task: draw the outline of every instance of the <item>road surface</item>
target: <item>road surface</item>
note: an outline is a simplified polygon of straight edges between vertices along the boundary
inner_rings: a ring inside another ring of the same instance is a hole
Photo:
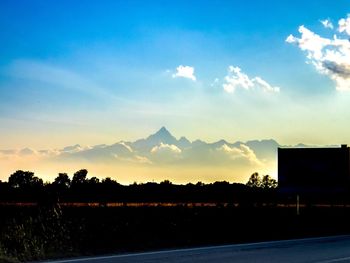
[[[350,236],[334,236],[336,237],[315,238],[255,243],[236,245],[230,245],[206,247],[162,251],[104,256],[99,257],[81,258],[63,260],[49,261],[53,263],[148,263],[169,262],[186,263],[194,263],[198,262],[205,263],[213,262],[217,263],[236,262],[242,263],[247,262],[287,262],[313,262],[322,263],[345,262],[350,262]]]

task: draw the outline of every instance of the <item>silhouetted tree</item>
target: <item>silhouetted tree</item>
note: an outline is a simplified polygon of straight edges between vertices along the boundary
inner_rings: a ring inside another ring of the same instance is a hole
[[[71,181],[68,175],[66,174],[68,173],[60,173],[59,172],[58,177],[56,177],[53,183],[53,185],[61,187],[65,189],[69,188],[71,184]]]
[[[88,184],[95,185],[99,184],[100,181],[99,180],[97,177],[93,177],[87,181],[90,183]]]
[[[107,185],[120,185],[117,183],[118,182],[114,180],[109,177],[108,177],[104,179],[103,178],[101,183]]]
[[[196,184],[197,187],[203,187],[204,185],[204,183],[200,181],[199,180]]]
[[[86,176],[87,178],[88,171],[86,169],[82,169],[74,173],[72,181],[72,186],[79,185],[86,183],[87,181]]]
[[[246,184],[234,184],[224,181],[207,184],[200,182],[194,184],[180,185],[174,184],[167,179],[159,183],[136,183],[126,186],[120,184],[116,181],[108,177],[100,181],[97,177],[87,178],[88,171],[84,168],[75,173],[71,181],[67,173],[59,173],[52,184],[47,184],[43,185],[43,181],[35,176],[33,172],[17,171],[11,175],[8,182],[0,184],[0,200],[29,200],[44,203],[48,200],[53,203],[59,200],[64,200],[64,202],[90,202],[95,201],[110,202],[114,201],[131,202],[139,201],[148,202],[158,201],[175,202],[191,201],[206,202],[225,202],[228,200],[238,202],[247,199],[256,200],[274,195],[275,191],[265,191],[265,189],[275,188],[277,184],[276,180],[267,175],[261,176],[257,173],[253,173]]]
[[[43,186],[43,180],[35,176],[33,172],[27,171],[18,170],[10,176],[8,182],[11,187],[16,188],[23,188],[39,187]]]
[[[100,187],[101,191],[100,198],[101,196],[103,197],[105,202],[109,202],[115,200],[119,200],[117,199],[121,197],[121,193],[120,191],[122,187],[118,182],[114,180],[109,177],[102,179],[101,183],[99,184],[101,188]]]
[[[247,186],[255,188],[261,187],[261,182],[262,184],[261,180],[260,175],[256,172],[252,174],[249,179],[247,183],[246,184]]]
[[[167,185],[172,185],[172,182],[168,180],[163,180],[165,181],[160,182],[160,185],[164,186]]]
[[[263,176],[263,177],[261,181],[261,187],[265,189],[267,189],[276,188],[277,186],[277,181],[268,175],[267,175]]]

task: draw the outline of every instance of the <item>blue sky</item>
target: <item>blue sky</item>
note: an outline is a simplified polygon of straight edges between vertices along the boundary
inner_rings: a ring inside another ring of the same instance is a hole
[[[350,98],[347,91],[338,92],[330,74],[319,72],[308,60],[300,42],[288,43],[285,39],[291,34],[299,39],[298,27],[302,25],[325,38],[332,38],[334,33],[345,39],[346,35],[336,30],[339,19],[346,18],[350,10],[348,0],[337,1],[148,1],[51,1],[0,1],[0,133],[1,139],[0,148],[33,147],[37,148],[56,147],[77,143],[86,144],[111,143],[120,139],[130,140],[146,136],[164,125],[177,136],[185,135],[191,139],[199,138],[213,141],[218,139],[239,140],[273,138],[284,144],[303,143],[326,144],[350,142],[347,120],[350,114],[347,104]],[[230,66],[239,68],[252,82],[246,87],[224,89],[224,84],[238,76],[236,71],[229,72]],[[179,65],[191,67],[194,71],[195,81],[186,75],[176,75]],[[279,88],[279,92],[263,92],[260,78],[272,88]],[[331,20],[335,28],[331,31],[319,22],[326,19]]]

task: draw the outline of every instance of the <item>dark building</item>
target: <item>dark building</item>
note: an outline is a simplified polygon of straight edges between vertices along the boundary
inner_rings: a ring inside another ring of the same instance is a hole
[[[278,179],[279,187],[282,191],[291,192],[338,192],[348,190],[350,187],[350,148],[343,144],[341,147],[327,148],[278,148]]]

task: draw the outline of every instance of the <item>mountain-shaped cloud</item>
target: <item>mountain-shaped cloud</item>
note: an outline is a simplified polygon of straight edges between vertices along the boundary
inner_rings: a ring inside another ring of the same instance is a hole
[[[114,144],[102,146],[100,145],[93,147],[89,147],[85,150],[80,151],[76,152],[63,152],[57,157],[62,160],[69,159],[80,159],[94,161],[101,161],[99,162],[109,161],[122,160],[126,158],[132,158],[134,155],[132,148],[124,142],[119,142]]]
[[[29,148],[25,148],[19,151],[20,156],[21,155],[24,156],[35,155],[36,153],[37,152]]]
[[[71,153],[75,153],[90,149],[92,148],[88,146],[87,147],[83,147],[78,144],[74,145],[65,147],[61,150],[62,152]]]
[[[127,142],[123,141],[110,145],[81,146],[77,144],[58,149],[40,150],[38,151],[27,148],[20,150],[0,150],[0,160],[22,160],[22,162],[30,160],[38,160],[54,162],[64,162],[76,164],[82,162],[92,164],[117,165],[145,165],[154,167],[163,166],[167,164],[191,166],[213,166],[234,166],[261,167],[266,163],[275,161],[275,155],[278,145],[274,140],[250,141],[245,143],[241,142],[230,143],[224,140],[220,140],[216,142],[210,143],[201,140],[189,141],[186,137],[176,138],[163,126],[160,130],[144,139],[140,139],[133,142]]]

